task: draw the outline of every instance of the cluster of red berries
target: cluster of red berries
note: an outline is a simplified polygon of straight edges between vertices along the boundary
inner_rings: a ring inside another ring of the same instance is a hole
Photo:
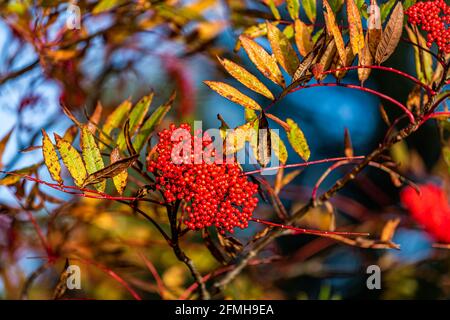
[[[447,27],[450,23],[450,6],[446,4],[444,0],[432,0],[430,1],[425,1],[419,2],[412,6],[405,12],[408,16],[408,22],[414,25],[419,25],[420,23],[422,29],[427,32],[427,46],[430,47],[434,41],[440,50],[445,53],[450,53],[450,28]]]
[[[414,219],[420,224],[424,226],[428,233],[432,235],[435,239],[446,243],[450,243],[450,206],[445,192],[439,187],[433,184],[420,185],[421,194],[420,195],[411,187],[404,188],[400,195],[402,204],[406,207]]]
[[[191,133],[191,127],[185,123],[177,127],[172,124],[169,129],[165,129],[159,133],[159,141],[147,166],[148,171],[154,173],[156,180],[156,188],[161,191],[166,201],[170,203],[178,200],[182,202],[183,222],[189,229],[196,230],[211,226],[215,226],[223,235],[226,231],[233,233],[235,227],[246,228],[258,201],[256,195],[257,191],[257,185],[249,181],[235,161],[220,163],[213,161],[207,161],[205,155],[214,156],[214,151],[208,150],[213,140],[206,133],[202,137],[201,132]],[[196,143],[201,145],[200,150],[196,150]]]

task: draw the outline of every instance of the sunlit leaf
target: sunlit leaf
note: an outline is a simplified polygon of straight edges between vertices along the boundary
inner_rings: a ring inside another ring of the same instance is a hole
[[[128,132],[131,138],[142,123],[148,111],[153,98],[153,93],[143,97],[132,109],[129,116],[129,130]],[[124,150],[126,146],[126,138],[122,130],[119,134],[117,141],[117,144],[120,150]]]
[[[61,184],[63,183],[61,176],[61,168],[56,150],[53,144],[44,129],[42,129],[42,150],[44,162],[49,172],[52,179]]]
[[[317,5],[316,0],[302,0],[303,8],[309,20],[313,23],[315,24],[317,12],[316,14],[317,8],[316,10]]]
[[[306,56],[313,48],[313,42],[311,36],[312,32],[314,28],[313,26],[308,26],[299,19],[296,19],[295,22],[294,26],[295,34],[295,39],[297,47],[299,51],[302,56]]]
[[[329,69],[336,55],[337,48],[334,39],[332,39],[327,45],[325,49],[325,50],[320,58],[319,62],[314,65],[312,69],[315,78],[319,81],[323,80],[326,76],[323,72]]]
[[[358,65],[361,66],[371,66],[372,64],[373,59],[371,54],[370,51],[368,43],[365,47],[363,47],[359,55],[358,60]],[[361,84],[365,84],[364,83],[368,78],[371,72],[371,68],[359,68],[358,71],[358,78],[361,82]],[[366,36],[366,41],[368,41],[368,39]]]
[[[287,37],[275,26],[271,23],[267,22],[268,35],[267,36],[271,46],[273,52],[279,64],[285,69],[287,73],[293,76],[299,64],[299,61],[295,52]]]
[[[382,26],[380,12],[380,8],[377,4],[375,0],[373,0],[369,8],[369,15],[367,24],[368,28],[367,34],[368,40],[368,44],[372,57],[375,57],[377,48],[380,42],[382,33]]]
[[[283,87],[285,86],[285,82],[282,74],[280,70],[274,57],[270,55],[259,45],[251,39],[245,36],[241,35],[239,38],[246,52],[250,59],[255,65],[260,72],[266,77],[275,83]]]
[[[175,94],[173,94],[169,100],[165,103],[157,108],[144,123],[137,134],[135,139],[133,143],[134,148],[138,154],[142,149],[152,133],[155,129],[161,122],[162,120],[169,111],[175,98]]]
[[[392,13],[384,31],[383,31],[380,43],[377,48],[375,59],[376,64],[380,64],[387,60],[390,56],[395,50],[399,42],[402,33],[403,27],[403,20],[404,16],[403,9],[401,2],[398,2]]]
[[[92,134],[95,134],[96,131],[100,122],[103,107],[100,101],[99,101],[96,106],[93,113],[92,114],[89,118],[89,120],[88,127]]]
[[[219,59],[220,62],[230,75],[233,77],[245,86],[254,91],[272,100],[274,99],[274,97],[270,90],[256,77],[244,68],[241,66],[227,59]]]
[[[364,46],[364,36],[362,27],[361,16],[358,8],[353,0],[347,0],[347,14],[349,26],[350,41],[354,55],[359,54]]]
[[[419,80],[425,83],[431,83],[433,76],[433,58],[431,54],[422,49],[417,46],[413,46],[414,52],[417,77]],[[416,33],[410,28],[407,25],[406,28],[410,41],[422,47],[426,48],[426,40],[421,33],[416,30]]]
[[[132,105],[131,101],[127,100],[126,100],[120,104],[107,118],[103,127],[102,131],[105,135],[110,136],[113,129],[118,128],[122,125],[128,112],[131,109]],[[106,140],[107,142],[107,138],[102,136],[102,140]]]
[[[62,160],[64,164],[67,168],[74,181],[77,186],[82,186],[85,179],[87,175],[87,172],[84,164],[82,158],[76,149],[68,142],[56,134],[54,134],[57,147],[60,154]]]
[[[346,157],[353,157],[354,155],[354,153],[351,139],[349,131],[346,127],[345,129],[344,134],[344,153]]]
[[[80,142],[82,153],[83,158],[86,168],[88,174],[91,174],[100,170],[104,168],[104,163],[99,149],[93,135],[87,126],[83,126],[81,129],[81,137]],[[104,192],[106,186],[106,182],[104,181],[95,185],[96,189],[101,192]]]
[[[127,183],[128,175],[127,169],[123,169],[125,170],[121,171],[114,176],[113,177],[113,182],[116,189],[120,195],[122,195]],[[110,156],[110,163],[112,164],[116,163],[121,160],[120,154],[118,148],[114,148],[111,153]]]
[[[327,0],[324,0],[323,2],[325,10],[324,9],[324,14],[327,31],[329,35],[332,35],[335,41],[338,52],[342,63],[344,64],[346,60],[346,56],[345,45],[343,39],[342,34],[336,22],[335,16]]]
[[[271,158],[271,153],[272,149],[271,144],[272,140],[271,139],[271,133],[269,128],[269,124],[264,112],[262,110],[261,115],[258,124],[257,149],[257,154],[256,158],[261,166],[264,167],[270,162]]]
[[[95,14],[99,14],[112,9],[120,4],[124,2],[124,0],[102,0],[97,3],[92,12],[95,16]]]
[[[294,20],[298,18],[299,16],[300,5],[299,0],[286,0],[287,9],[291,18]]]
[[[13,185],[20,181],[23,175],[30,175],[36,172],[37,170],[41,165],[42,164],[36,164],[24,168],[13,171],[9,174],[8,174],[0,180],[0,185],[6,186]]]
[[[273,152],[277,157],[282,164],[286,164],[288,157],[288,153],[285,145],[283,141],[277,133],[277,132],[272,129],[271,130],[271,144]]]
[[[290,143],[296,153],[299,154],[302,159],[306,161],[310,158],[310,150],[306,139],[302,131],[298,125],[291,119],[287,117],[286,122],[290,128],[287,132],[287,136]]]
[[[255,101],[249,97],[243,94],[239,91],[233,87],[227,84],[222,82],[210,81],[205,81],[203,82],[213,90],[224,97],[244,107],[249,108],[255,110],[261,110],[260,105]]]

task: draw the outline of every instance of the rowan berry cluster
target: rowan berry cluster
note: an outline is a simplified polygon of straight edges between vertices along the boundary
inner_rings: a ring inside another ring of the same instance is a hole
[[[169,129],[165,129],[159,133],[159,141],[147,166],[148,171],[154,173],[156,180],[156,188],[161,191],[165,199],[169,203],[176,201],[182,201],[183,222],[189,229],[196,230],[211,226],[215,226],[223,235],[226,231],[233,233],[235,227],[244,228],[248,227],[248,221],[257,205],[258,199],[255,195],[257,191],[257,185],[247,180],[237,162],[233,161],[224,163],[219,163],[204,160],[204,154],[214,155],[214,151],[210,151],[212,140],[207,134],[203,136],[198,132],[191,133],[191,127],[185,123],[177,127],[172,124]],[[196,150],[195,144],[200,143],[201,150]]]
[[[434,0],[426,1],[418,2],[412,6],[405,12],[408,16],[408,22],[414,25],[421,25],[422,30],[427,31],[427,46],[431,47],[433,42],[436,42],[438,49],[447,54],[450,53],[450,28],[447,27],[450,23],[450,6],[446,4],[444,0]]]
[[[435,239],[446,243],[450,243],[450,206],[445,191],[439,187],[433,184],[426,184],[419,187],[421,192],[420,196],[413,187],[408,187],[401,191],[400,197],[402,204],[406,207],[414,219],[420,224],[424,226],[428,233],[432,235]]]

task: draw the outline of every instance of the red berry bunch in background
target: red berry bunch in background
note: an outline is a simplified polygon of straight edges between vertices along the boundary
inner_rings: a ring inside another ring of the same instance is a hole
[[[450,6],[446,4],[444,0],[435,0],[433,1],[425,1],[419,2],[412,6],[405,12],[408,16],[408,22],[414,25],[420,25],[423,30],[427,32],[427,46],[430,47],[435,41],[439,49],[445,53],[450,53],[450,28],[447,27],[450,23]]]
[[[256,196],[257,190],[257,185],[249,181],[235,161],[220,163],[204,160],[204,155],[214,155],[214,151],[209,150],[212,140],[205,132],[203,138],[199,132],[190,133],[192,128],[187,124],[183,124],[178,128],[172,124],[169,129],[165,129],[159,133],[159,141],[155,149],[154,155],[147,165],[148,170],[154,174],[156,179],[156,188],[161,191],[166,201],[170,203],[178,200],[182,201],[183,221],[188,228],[194,230],[215,226],[222,233],[228,232],[233,233],[235,227],[246,228],[258,201]],[[181,152],[172,152],[183,143],[186,149],[180,148]],[[196,143],[201,146],[199,151],[195,147]],[[178,134],[182,129],[184,134]]]
[[[419,224],[423,225],[430,234],[439,241],[450,243],[450,206],[445,192],[439,187],[433,184],[428,184],[420,186],[421,194],[420,196],[411,186],[403,189],[400,195],[402,204],[406,207],[413,217]]]

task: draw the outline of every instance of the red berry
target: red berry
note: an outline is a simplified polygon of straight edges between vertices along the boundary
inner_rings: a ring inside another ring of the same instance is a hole
[[[211,161],[205,162],[203,155],[207,153],[206,148],[212,141],[210,137],[206,135],[202,138],[199,131],[191,135],[191,127],[184,123],[178,128],[172,124],[169,130],[164,130],[159,133],[160,140],[156,147],[154,156],[147,165],[147,169],[155,175],[156,181],[156,189],[160,190],[168,203],[178,200],[182,201],[183,222],[189,229],[196,230],[214,225],[221,233],[229,232],[233,233],[235,227],[246,228],[253,212],[257,205],[257,185],[247,180],[237,162],[219,164]],[[202,149],[199,154],[183,155],[184,159],[192,161],[178,162],[177,154],[172,155],[175,146],[179,147],[179,141],[193,153],[195,141],[202,142]],[[179,133],[179,129],[184,129],[183,138],[173,140],[174,132]],[[192,160],[201,159],[200,163]]]

